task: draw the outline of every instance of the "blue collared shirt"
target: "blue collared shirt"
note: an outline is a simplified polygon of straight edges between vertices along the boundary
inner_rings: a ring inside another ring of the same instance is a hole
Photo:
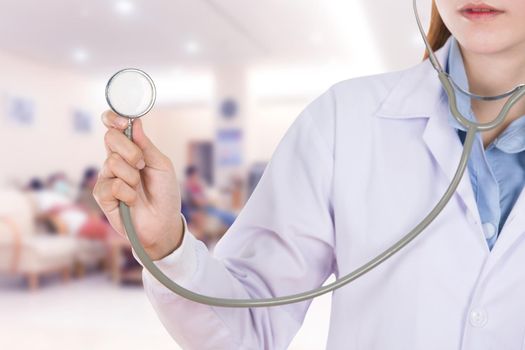
[[[490,144],[484,149],[481,133],[477,133],[476,138],[468,164],[469,173],[485,235],[489,248],[491,250],[510,212],[520,193],[525,182],[525,131],[525,118],[521,117],[515,120]],[[469,91],[468,81],[461,53],[456,38],[450,37],[451,43],[446,66],[446,70],[457,84],[464,89]],[[459,111],[468,119],[476,120],[471,108],[471,99],[463,94],[456,91]],[[466,129],[453,116],[449,110],[448,120],[450,125],[459,130],[458,134],[463,144],[466,134]]]

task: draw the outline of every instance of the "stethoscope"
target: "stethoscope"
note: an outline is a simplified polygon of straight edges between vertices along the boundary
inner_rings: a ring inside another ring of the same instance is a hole
[[[479,96],[466,91],[456,84],[441,66],[428,42],[418,14],[417,5],[417,0],[413,0],[413,8],[419,30],[429,53],[429,58],[448,96],[451,113],[459,123],[468,129],[461,158],[456,172],[448,188],[437,204],[423,220],[397,242],[365,264],[341,278],[331,283],[309,291],[292,295],[261,299],[230,299],[211,297],[193,292],[179,285],[168,278],[151,260],[140,243],[131,218],[130,209],[124,202],[120,201],[119,208],[128,238],[137,256],[145,268],[161,283],[168,289],[185,298],[200,303],[214,306],[233,307],[252,307],[275,306],[299,302],[317,297],[340,288],[367,273],[391,257],[415,238],[436,218],[450,200],[457,188],[466,168],[476,133],[480,131],[487,131],[495,128],[503,122],[512,106],[525,94],[525,84],[520,85],[508,92],[495,96]],[[133,120],[142,116],[149,112],[155,103],[156,91],[153,80],[144,72],[138,69],[128,68],[115,73],[108,81],[106,89],[106,99],[111,109],[119,115],[128,118],[128,126],[125,131],[125,135],[132,141]],[[465,95],[475,99],[488,101],[497,100],[510,96],[498,115],[493,121],[486,123],[477,123],[466,118],[459,112],[454,88]]]

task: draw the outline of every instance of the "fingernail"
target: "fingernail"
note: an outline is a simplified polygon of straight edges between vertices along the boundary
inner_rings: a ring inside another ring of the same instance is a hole
[[[114,126],[122,128],[127,127],[128,123],[128,120],[124,118],[120,117],[117,117],[114,121]]]
[[[142,158],[137,164],[137,168],[139,169],[143,169],[145,166],[145,162]]]

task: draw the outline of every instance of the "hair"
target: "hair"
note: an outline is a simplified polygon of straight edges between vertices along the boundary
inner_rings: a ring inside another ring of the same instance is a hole
[[[98,175],[98,168],[97,168],[93,166],[88,166],[88,167],[84,169],[83,178],[88,180]]]
[[[80,184],[80,188],[84,189],[88,188],[88,185],[90,181],[98,176],[98,168],[93,166],[88,166],[84,171],[82,180]]]
[[[434,0],[432,2],[431,18],[429,30],[427,38],[431,47],[433,51],[436,51],[442,47],[451,35],[450,31],[448,29],[445,25],[440,15]],[[423,60],[427,59],[429,57],[429,53],[427,49],[425,49]]]
[[[197,166],[193,165],[190,165],[186,167],[185,171],[185,175],[187,176],[191,176],[196,173],[198,172],[198,170]]]
[[[40,178],[35,177],[31,179],[27,186],[27,188],[34,191],[38,191],[43,189],[44,188],[44,184]]]

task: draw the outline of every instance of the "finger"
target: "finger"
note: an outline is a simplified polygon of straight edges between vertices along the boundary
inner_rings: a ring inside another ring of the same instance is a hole
[[[111,151],[117,153],[125,160],[131,165],[139,169],[143,169],[145,165],[144,157],[143,152],[137,145],[126,137],[123,133],[118,130],[112,128],[106,132],[105,138],[105,142]]]
[[[111,110],[107,110],[102,113],[101,118],[102,121],[105,126],[109,129],[111,128],[115,128],[119,130],[123,130],[127,128],[128,124],[128,123],[127,119],[119,116]],[[112,152],[110,148],[105,143],[106,155],[108,157],[110,156]]]
[[[107,158],[103,167],[100,172],[99,178],[102,179],[119,178],[126,182],[130,187],[135,188],[138,186],[141,180],[139,170],[138,170],[127,163],[119,154],[115,153],[111,153],[109,157]]]
[[[93,191],[93,196],[98,204],[104,212],[108,212],[114,210],[118,205],[118,200],[114,196],[111,190],[111,186],[113,179],[104,178],[106,179],[99,179],[95,185]]]
[[[129,206],[133,206],[137,199],[137,192],[127,184],[121,178],[116,178],[112,179],[108,179],[99,181],[93,192],[94,197],[100,206],[104,211],[108,211],[112,210],[118,206],[118,202],[121,201]]]
[[[108,157],[113,153],[106,143],[105,141],[104,144],[106,152],[106,157]]]
[[[165,169],[171,165],[169,158],[162,153],[151,141],[146,135],[144,131],[143,124],[141,119],[138,118],[133,121],[133,142],[141,149],[147,166],[160,169]]]
[[[127,128],[128,124],[128,119],[124,117],[119,116],[111,110],[107,110],[102,113],[101,118],[103,123],[108,129],[112,128],[116,128],[123,131],[123,130]]]
[[[112,180],[111,189],[113,195],[119,200],[125,202],[129,206],[133,206],[137,198],[137,192],[122,180],[118,178]]]

